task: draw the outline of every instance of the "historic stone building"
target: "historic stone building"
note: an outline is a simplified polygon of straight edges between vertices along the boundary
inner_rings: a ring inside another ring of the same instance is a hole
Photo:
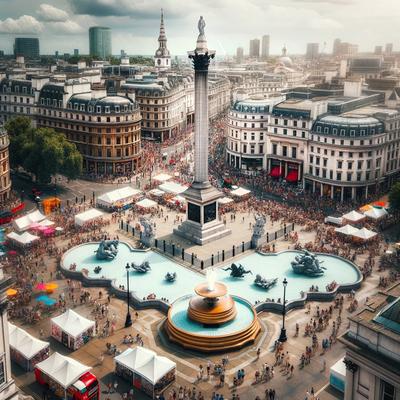
[[[0,204],[8,199],[9,199],[11,188],[10,170],[9,157],[9,139],[7,133],[4,128],[0,124]]]
[[[39,96],[37,115],[37,127],[49,127],[64,133],[69,141],[76,144],[83,157],[83,169],[85,173],[96,175],[129,174],[137,172],[140,166],[141,146],[140,123],[141,119],[139,107],[132,97],[125,96],[108,96],[103,88],[91,91],[90,84],[83,82],[57,83],[46,84],[42,89]]]

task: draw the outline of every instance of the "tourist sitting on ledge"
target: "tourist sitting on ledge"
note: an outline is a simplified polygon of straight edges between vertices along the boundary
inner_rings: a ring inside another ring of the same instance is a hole
[[[333,291],[337,285],[336,281],[332,281],[331,283],[326,286],[326,291],[329,292]]]
[[[131,334],[127,335],[124,335],[123,342],[123,344],[130,344],[134,343],[134,340]]]
[[[70,263],[69,270],[72,271],[76,271],[76,263],[72,263],[71,265]]]
[[[156,295],[153,293],[152,293],[147,296],[147,300],[152,300],[156,299]]]

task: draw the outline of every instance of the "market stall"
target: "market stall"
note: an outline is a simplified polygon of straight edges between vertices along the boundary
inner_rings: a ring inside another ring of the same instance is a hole
[[[364,212],[364,215],[368,218],[375,220],[378,220],[384,218],[388,216],[388,213],[385,208],[378,208],[372,207],[372,208]]]
[[[93,208],[79,214],[75,215],[75,225],[82,226],[91,222],[93,222],[103,217],[104,213],[94,208]]]
[[[137,347],[133,349],[127,349],[125,352],[114,358],[116,364],[115,369],[116,374],[133,383],[133,386],[141,390],[153,398],[162,391],[175,380],[176,370],[176,363],[165,357],[159,356],[153,351],[141,347]]]
[[[64,356],[56,352],[46,359],[35,366],[35,378],[38,383],[48,388],[50,392],[54,393],[53,397],[49,392],[47,398],[53,399],[56,396],[65,399],[99,399],[99,385],[96,377],[90,373],[91,367],[85,365],[69,357]]]
[[[149,209],[157,207],[158,204],[155,201],[145,198],[136,203],[135,206],[140,208],[143,209]]]
[[[25,371],[32,371],[37,363],[49,358],[49,343],[35,338],[24,330],[8,322],[10,353],[11,359],[22,367]]]
[[[163,173],[161,173],[157,175],[153,178],[153,180],[158,182],[163,183],[170,180],[172,177],[173,176]]]
[[[24,216],[14,220],[13,222],[13,226],[16,231],[20,232],[24,231],[28,229],[32,223],[39,222],[45,220],[46,217],[38,210],[36,210]]]
[[[149,195],[153,197],[158,198],[162,197],[165,193],[165,192],[159,189],[155,188],[151,190],[148,193]]]
[[[234,197],[238,198],[236,199],[241,199],[245,198],[250,195],[251,191],[240,187],[239,187],[236,189],[232,190],[230,194]]]
[[[65,313],[51,319],[51,336],[72,350],[76,350],[89,341],[94,334],[95,322],[84,317],[69,308]]]
[[[338,233],[347,236],[351,236],[357,232],[358,232],[358,230],[357,228],[352,226],[348,224],[344,226],[339,228],[335,228],[335,233]]]
[[[343,219],[344,218],[340,217],[327,216],[326,218],[325,216],[324,222],[340,226],[343,224]]]
[[[365,215],[353,210],[353,211],[343,215],[342,218],[349,223],[358,223],[362,222],[365,218]]]
[[[98,197],[97,200],[96,205],[101,208],[112,211],[118,208],[126,209],[137,199],[142,195],[142,192],[129,186],[121,188],[106,193]]]
[[[376,237],[377,235],[377,233],[370,230],[364,227],[364,228],[358,230],[353,234],[352,235],[354,239],[364,241],[368,241]]]
[[[40,238],[39,236],[33,235],[28,232],[25,232],[21,234],[19,234],[15,232],[10,232],[12,233],[7,234],[7,238],[14,244],[19,247],[27,247],[31,246],[34,242],[38,241]]]
[[[168,181],[160,185],[159,186],[158,188],[163,191],[167,193],[172,193],[170,194],[176,195],[180,194],[187,190],[188,187],[172,181]]]
[[[42,203],[44,213],[47,215],[54,211],[55,209],[59,208],[61,204],[61,200],[59,198],[55,197],[51,197],[43,200]]]

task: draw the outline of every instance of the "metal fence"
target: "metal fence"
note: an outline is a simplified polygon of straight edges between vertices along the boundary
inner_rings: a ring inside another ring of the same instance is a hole
[[[199,259],[194,252],[190,253],[183,247],[176,243],[158,238],[154,239],[154,247],[160,251],[191,265],[198,268],[203,269],[225,261],[253,248],[251,241],[244,242],[244,241],[237,245],[233,245],[229,248],[222,249],[213,254],[209,257],[205,259]],[[268,244],[288,234],[294,230],[294,224],[289,224],[276,231],[266,233],[262,239],[262,244]],[[128,223],[121,221],[120,225],[120,229],[140,240],[142,235],[140,229],[135,228]]]

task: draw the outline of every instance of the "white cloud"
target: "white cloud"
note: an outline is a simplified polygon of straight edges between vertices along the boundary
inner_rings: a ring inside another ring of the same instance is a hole
[[[37,13],[40,17],[41,20],[51,22],[64,22],[68,20],[68,13],[65,11],[49,4],[44,3],[42,4],[41,4]]]
[[[57,22],[50,22],[46,25],[49,27],[57,34],[57,33],[62,34],[79,34],[84,32],[85,31],[77,22],[70,20],[65,20],[67,21]]]
[[[23,34],[35,34],[40,33],[43,29],[43,24],[36,19],[32,16],[27,15],[23,15],[16,19],[8,18],[4,20],[0,20],[0,33]]]

